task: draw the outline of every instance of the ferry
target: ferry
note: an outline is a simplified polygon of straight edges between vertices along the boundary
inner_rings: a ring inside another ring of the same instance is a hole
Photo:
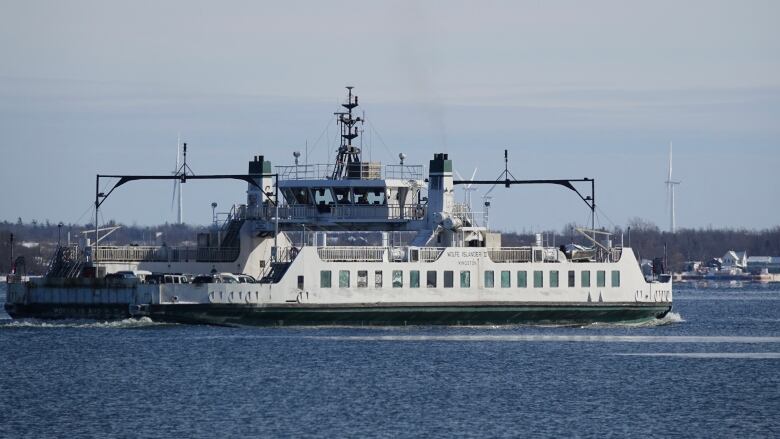
[[[355,114],[358,98],[348,86],[346,101],[335,115],[342,136],[334,163],[299,165],[297,152],[294,165],[275,167],[261,154],[249,161],[247,175],[194,175],[184,165],[176,175],[100,175],[96,176],[95,225],[100,207],[113,191],[136,180],[238,179],[247,183],[246,203],[234,206],[222,226],[197,236],[197,247],[102,245],[107,232],[96,227],[93,238],[57,248],[45,277],[23,281],[10,275],[5,310],[14,318],[60,319],[64,318],[115,319],[144,316],[160,322],[226,325],[451,325],[584,324],[596,322],[633,322],[663,318],[672,308],[672,276],[659,272],[646,279],[631,248],[613,244],[612,236],[593,227],[580,230],[588,245],[549,246],[540,236],[527,246],[503,247],[501,234],[488,229],[485,216],[473,210],[470,200],[456,202],[456,186],[487,184],[509,187],[526,184],[553,184],[574,192],[595,212],[595,183],[593,179],[516,180],[509,170],[506,150],[504,173],[496,180],[479,181],[454,178],[453,161],[447,153],[435,153],[427,166],[407,164],[402,153],[396,165],[364,160],[358,139],[363,118]],[[101,181],[110,178],[116,182],[109,192],[99,192]],[[591,188],[591,194],[583,194],[582,184]]]

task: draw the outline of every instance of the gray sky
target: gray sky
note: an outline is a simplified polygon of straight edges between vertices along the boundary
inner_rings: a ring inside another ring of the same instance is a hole
[[[398,151],[407,153],[410,162],[426,162],[438,150],[450,153],[460,173],[495,179],[502,167],[502,150],[508,147],[513,174],[519,178],[596,177],[602,225],[623,224],[637,216],[667,227],[664,184],[669,140],[674,141],[679,227],[767,227],[780,224],[780,31],[780,3],[772,1],[605,2],[549,1],[469,2],[168,1],[164,2],[0,1],[0,219],[77,221],[90,206],[96,173],[161,173],[173,170],[177,132],[190,144],[190,165],[196,173],[245,172],[247,159],[263,153],[277,165],[292,162],[292,151],[311,144],[310,162],[324,162],[335,147],[332,112],[343,97],[343,85],[354,85],[370,122],[364,141],[373,159],[395,162]],[[556,188],[495,189],[491,224],[506,230],[533,230],[586,221],[588,211],[574,195]],[[155,224],[174,220],[170,184],[140,183],[117,192],[104,204],[104,218],[127,223]],[[224,206],[244,201],[245,186],[231,182],[209,183],[195,182],[185,185],[185,219],[201,224],[210,221],[212,200]]]

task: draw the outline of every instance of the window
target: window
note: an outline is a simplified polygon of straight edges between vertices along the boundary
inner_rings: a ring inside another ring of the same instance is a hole
[[[444,288],[452,288],[454,285],[454,275],[453,271],[444,271]]]
[[[427,271],[426,282],[426,286],[429,288],[436,288],[437,286],[437,272],[435,271]]]
[[[568,287],[575,287],[575,271],[571,270],[569,271],[568,272]]]
[[[335,194],[336,202],[339,204],[351,204],[350,189],[349,187],[337,187],[332,189]]]
[[[590,276],[590,271],[582,271],[581,274],[581,286],[584,287],[588,287],[588,289],[591,285]]]
[[[620,271],[617,270],[613,270],[611,274],[611,286],[614,287],[620,287]]]
[[[403,271],[399,270],[393,270],[392,275],[392,287],[395,288],[402,288],[403,286]]]
[[[487,288],[493,288],[494,286],[494,271],[490,270],[484,272],[484,287]]]
[[[314,196],[314,203],[318,205],[330,205],[334,204],[334,199],[330,188],[313,188],[312,192]]]
[[[349,288],[350,286],[350,272],[347,270],[340,270],[339,273],[339,287],[342,288]]]
[[[375,272],[375,288],[380,289],[383,287],[383,271],[379,270],[378,270],[376,271]]]
[[[461,271],[460,274],[460,287],[463,288],[470,288],[470,271]]]
[[[605,271],[597,271],[597,287],[605,287]]]
[[[534,288],[542,288],[543,286],[543,272],[541,271],[534,271]]]
[[[550,283],[550,287],[557,288],[559,285],[559,273],[557,270],[553,270],[549,272]]]
[[[420,286],[420,272],[417,270],[413,270],[411,271],[410,272],[410,288],[419,288]]]
[[[517,287],[520,288],[527,288],[527,272],[525,271],[517,271]]]
[[[293,195],[297,204],[310,204],[310,201],[308,188],[301,187],[299,188],[293,188]]]
[[[510,288],[511,284],[511,272],[509,271],[501,271],[500,279],[501,283],[501,288]]]
[[[386,204],[386,195],[384,189],[368,189],[367,196],[368,204],[373,205],[382,205]]]
[[[320,273],[320,287],[323,288],[331,288],[331,274],[332,274],[330,270],[322,270]]]
[[[367,273],[369,273],[365,270],[361,270],[357,272],[357,287],[360,288],[366,288],[368,285],[368,277]]]
[[[369,189],[363,188],[359,188],[355,187],[357,188],[353,188],[353,198],[354,204],[363,205],[368,204],[367,193]]]
[[[303,275],[299,275],[298,277],[297,275],[297,283],[298,289],[303,290],[304,288],[304,277]]]

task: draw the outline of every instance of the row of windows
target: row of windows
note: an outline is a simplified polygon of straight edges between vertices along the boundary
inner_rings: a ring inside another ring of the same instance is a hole
[[[338,288],[347,288],[351,287],[350,270],[339,270],[338,275]],[[393,288],[404,288],[404,272],[400,270],[392,270],[391,284]],[[408,274],[408,288],[417,288],[421,286],[420,270],[410,270]],[[369,284],[369,270],[358,270],[356,284],[357,288],[367,288]],[[320,288],[329,288],[333,286],[331,270],[322,270],[320,274]],[[515,288],[528,288],[528,276],[527,271],[516,271]],[[511,271],[499,271],[499,279],[500,288],[512,288]],[[437,287],[438,271],[426,271],[425,276],[425,286],[432,289]],[[484,288],[495,288],[496,278],[494,270],[484,271]],[[460,271],[459,276],[460,288],[471,288],[471,271]],[[532,271],[533,288],[544,288],[544,271]],[[454,271],[443,271],[443,288],[454,288]],[[553,270],[548,273],[549,288],[558,288],[560,282],[559,271]],[[580,271],[580,287],[591,287],[591,271]],[[596,274],[596,287],[606,287],[606,271],[600,269]],[[383,288],[383,271],[377,269],[374,273],[374,288]],[[620,271],[614,269],[611,273],[611,287],[620,287]],[[568,271],[567,283],[568,287],[576,287],[576,274],[574,270]]]

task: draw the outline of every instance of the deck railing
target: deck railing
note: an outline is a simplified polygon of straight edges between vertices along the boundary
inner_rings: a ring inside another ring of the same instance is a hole
[[[348,247],[342,246],[340,247],[317,247],[318,256],[324,261],[333,262],[382,262],[384,259],[385,251],[385,247]]]
[[[97,252],[97,261],[102,262],[180,262],[191,261],[214,262],[232,262],[238,258],[240,249],[236,247],[170,247],[164,246],[160,247],[154,246],[99,246]],[[92,250],[94,256],[94,246]]]
[[[500,248],[488,249],[488,257],[494,262],[498,263],[521,262],[533,262],[533,252],[531,247],[520,247],[516,248]]]
[[[279,220],[331,219],[357,221],[374,220],[416,220],[425,218],[426,212],[425,206],[402,206],[395,204],[388,205],[285,205],[279,207]],[[276,210],[274,206],[264,205],[237,210],[237,213],[244,219],[259,219],[270,220],[275,217]]]
[[[433,262],[439,259],[442,253],[444,252],[445,248],[439,247],[420,247],[419,250],[419,257],[420,261],[425,262]]]
[[[383,165],[373,162],[364,162],[357,164],[347,164],[347,171],[348,179],[376,180],[385,179],[422,180],[424,175],[424,169],[422,165],[397,165],[391,164]],[[334,164],[302,164],[304,165],[280,166],[276,166],[275,168],[280,180],[322,180],[332,178],[334,168]]]

